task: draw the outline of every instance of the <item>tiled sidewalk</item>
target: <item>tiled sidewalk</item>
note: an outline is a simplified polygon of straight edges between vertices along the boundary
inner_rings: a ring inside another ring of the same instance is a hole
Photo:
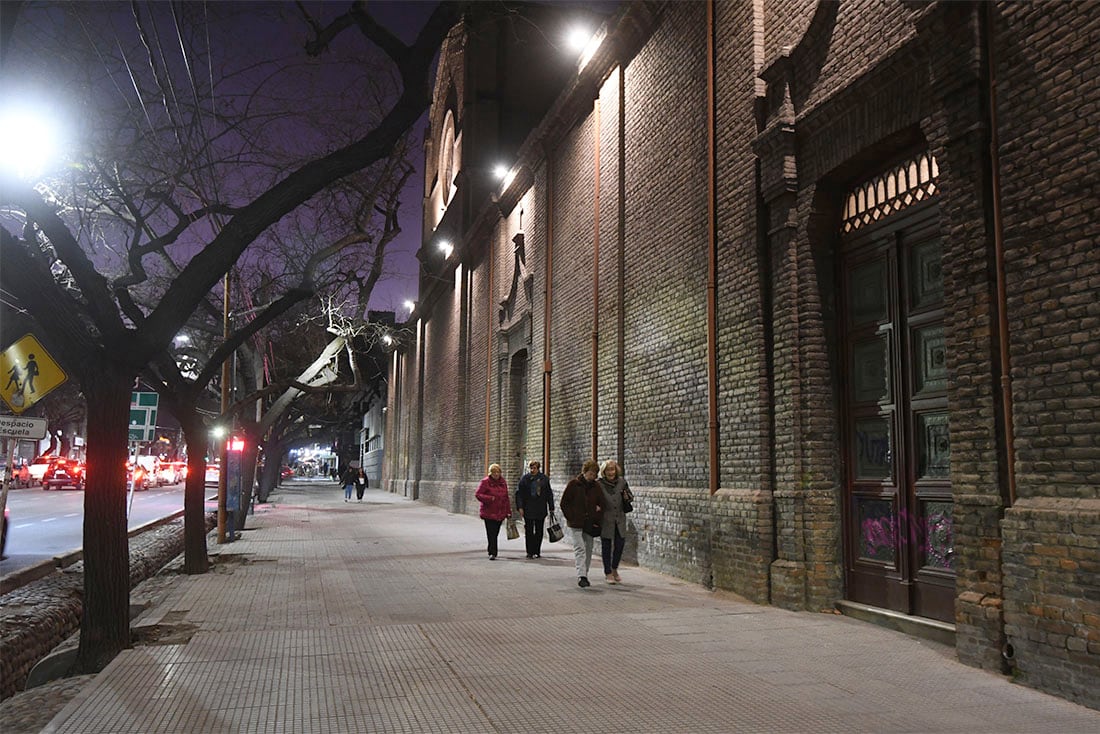
[[[218,558],[212,573],[179,577],[166,600],[137,621],[146,628],[156,624],[171,644],[141,646],[120,655],[43,730],[59,734],[125,732],[233,733],[458,732],[631,732],[1090,732],[1100,731],[1099,713],[959,664],[949,648],[839,616],[791,612],[747,603],[667,577],[624,566],[622,586],[605,586],[597,558],[591,589],[578,589],[567,542],[545,545],[542,559],[526,560],[522,540],[501,540],[501,558],[486,560],[482,522],[369,489],[364,503],[346,503],[334,482],[290,482],[252,517],[241,541],[210,548]]]

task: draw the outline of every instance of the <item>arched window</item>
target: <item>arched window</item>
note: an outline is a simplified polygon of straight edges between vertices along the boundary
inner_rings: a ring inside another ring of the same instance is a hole
[[[454,117],[452,111],[448,110],[445,117],[441,134],[438,166],[441,191],[444,204],[448,204],[451,196],[455,173],[453,169],[454,163],[455,132]]]

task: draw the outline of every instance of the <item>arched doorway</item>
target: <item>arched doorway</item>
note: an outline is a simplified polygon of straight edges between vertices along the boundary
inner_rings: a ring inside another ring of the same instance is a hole
[[[528,351],[525,347],[514,353],[509,360],[504,414],[507,422],[507,429],[505,433],[505,456],[508,463],[504,466],[506,475],[510,476],[517,471],[516,477],[520,476],[525,470],[527,459],[528,370]]]

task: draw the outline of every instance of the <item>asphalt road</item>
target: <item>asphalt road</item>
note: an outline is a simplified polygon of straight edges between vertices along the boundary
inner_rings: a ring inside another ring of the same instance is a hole
[[[68,490],[44,491],[37,487],[10,490],[7,503],[10,510],[9,527],[4,557],[0,562],[0,576],[12,573],[42,561],[80,549],[83,541],[84,491]],[[128,524],[131,529],[182,510],[184,485],[180,483],[134,493]]]

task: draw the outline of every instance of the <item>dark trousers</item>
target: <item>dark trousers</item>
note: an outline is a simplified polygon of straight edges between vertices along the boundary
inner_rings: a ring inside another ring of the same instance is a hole
[[[604,570],[605,575],[609,575],[619,567],[625,544],[625,538],[621,536],[616,526],[615,531],[615,536],[613,540],[605,537],[601,537],[601,553]]]
[[[541,546],[543,537],[545,518],[530,519],[526,518],[524,520],[526,550],[527,556],[537,555],[541,555]]]
[[[488,544],[487,551],[489,556],[494,557],[498,555],[498,537],[503,520],[492,520],[487,518],[483,518],[485,526]]]
[[[362,483],[356,483],[356,494],[358,500],[362,500],[366,487],[366,485]]]

